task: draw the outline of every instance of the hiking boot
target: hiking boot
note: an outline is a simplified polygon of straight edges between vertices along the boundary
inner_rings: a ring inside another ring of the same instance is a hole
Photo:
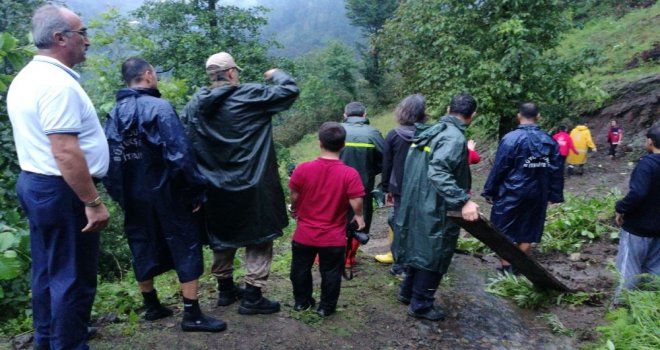
[[[229,278],[230,279],[218,279],[218,299],[216,305],[219,306],[227,306],[232,304],[243,297],[245,293],[245,289],[239,287],[235,285],[233,279]]]
[[[429,320],[432,321],[437,321],[444,320],[446,314],[440,309],[435,306],[433,306],[427,310],[423,312],[415,312],[410,308],[408,308],[408,315],[416,318]]]
[[[272,314],[280,311],[280,306],[279,302],[270,300],[262,296],[261,288],[248,284],[246,284],[245,293],[238,309],[238,313],[243,315],[264,314]]]
[[[185,332],[218,332],[223,331],[227,328],[227,324],[223,321],[212,317],[201,314],[197,318],[193,318],[190,314],[184,312],[183,319],[181,323],[181,329]]]
[[[411,301],[411,298],[406,296],[402,294],[398,294],[396,298],[397,300],[405,305],[409,305]]]
[[[304,311],[313,307],[316,305],[315,299],[314,298],[310,298],[306,303],[295,303],[293,309],[295,311]]]
[[[159,303],[147,307],[143,318],[148,321],[153,321],[171,316],[173,315],[173,311]]]
[[[377,255],[374,257],[376,261],[377,261],[380,263],[387,264],[391,264],[395,261],[394,260],[392,252],[388,252],[384,254]]]

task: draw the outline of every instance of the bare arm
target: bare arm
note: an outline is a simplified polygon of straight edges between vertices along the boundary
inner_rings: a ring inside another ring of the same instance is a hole
[[[299,194],[297,191],[290,189],[290,199],[291,203],[289,211],[290,211],[291,215],[293,218],[297,218],[297,210],[296,212],[298,197],[299,199]]]
[[[359,197],[361,198],[357,198],[349,199],[349,201],[354,213],[354,217],[353,220],[357,223],[358,227],[357,229],[358,231],[364,229],[366,225],[364,220],[363,213],[363,198]]]
[[[94,184],[91,176],[83,153],[78,143],[78,139],[76,135],[68,134],[54,134],[48,135],[51,145],[51,149],[57,165],[61,172],[64,180],[76,194],[83,203],[88,203],[94,201],[99,195]],[[102,202],[101,204],[95,207],[85,207],[85,213],[88,221],[87,225],[83,228],[82,232],[98,232],[107,226],[109,218],[109,214],[107,209]]]

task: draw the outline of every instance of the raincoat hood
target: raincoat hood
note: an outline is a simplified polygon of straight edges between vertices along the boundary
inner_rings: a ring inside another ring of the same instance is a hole
[[[159,98],[161,95],[158,89],[142,88],[122,88],[116,94],[116,104],[113,116],[116,118],[114,122],[106,124],[106,135],[109,140],[116,141],[122,141],[122,135],[137,125],[140,120],[137,115],[139,111],[138,106],[138,98],[146,95]]]
[[[415,126],[413,125],[403,125],[393,130],[397,133],[397,135],[407,142],[412,142],[415,132]]]
[[[190,106],[196,110],[197,110],[197,117],[204,117],[208,118],[213,117],[217,110],[236,89],[238,85],[230,85],[229,84],[213,88],[203,87],[195,94],[190,102]]]
[[[534,124],[529,124],[527,125],[521,125],[517,128],[524,131],[529,141],[527,145],[531,154],[536,157],[549,156],[553,152],[556,142],[552,139],[547,137],[542,131],[538,125]]]

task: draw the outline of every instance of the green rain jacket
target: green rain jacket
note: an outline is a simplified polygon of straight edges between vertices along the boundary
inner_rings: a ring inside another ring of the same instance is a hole
[[[347,132],[345,148],[341,152],[340,157],[343,163],[357,170],[361,178],[366,194],[364,198],[364,203],[363,212],[366,226],[363,231],[368,233],[370,228],[373,210],[372,191],[375,185],[375,176],[382,172],[382,158],[385,142],[379,131],[370,125],[366,117],[349,116],[342,125]],[[352,211],[349,210],[348,220],[352,219]]]
[[[443,274],[447,271],[453,255],[460,229],[456,224],[446,217],[446,210],[460,210],[469,199],[469,190],[471,183],[471,176],[468,164],[468,153],[464,133],[465,127],[458,118],[451,116],[443,116],[438,124],[432,125],[416,124],[415,136],[406,159],[400,211],[396,219],[395,228],[398,232],[394,244],[398,262],[419,269]]]

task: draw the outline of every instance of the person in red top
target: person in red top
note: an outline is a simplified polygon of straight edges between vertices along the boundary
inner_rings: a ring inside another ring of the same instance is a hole
[[[615,120],[612,119],[610,129],[608,133],[607,140],[610,146],[608,155],[609,155],[611,160],[614,160],[616,156],[616,150],[618,146],[622,140],[622,131]]]
[[[317,253],[319,257],[319,268],[322,280],[321,285],[321,298],[317,312],[321,316],[327,316],[335,312],[340,291],[346,244],[346,216],[350,205],[355,214],[353,219],[356,223],[358,231],[366,227],[363,215],[363,199],[365,192],[360,176],[355,169],[344,164],[339,157],[339,153],[345,144],[346,131],[338,122],[326,122],[319,129],[320,155],[316,160],[300,164],[294,171],[289,182],[292,215],[297,221],[297,227],[292,238],[292,259],[290,277],[292,284],[295,303],[294,310],[300,312],[316,305],[312,295],[313,289],[311,269]]]
[[[468,164],[471,165],[478,164],[481,160],[480,156],[476,150],[476,143],[474,140],[470,139],[467,143],[468,153]]]
[[[557,142],[559,146],[560,158],[560,166],[563,170],[565,164],[566,158],[571,150],[574,154],[579,154],[575,147],[571,138],[567,131],[567,127],[564,125],[560,125],[559,130],[556,134],[553,135],[553,139]]]

